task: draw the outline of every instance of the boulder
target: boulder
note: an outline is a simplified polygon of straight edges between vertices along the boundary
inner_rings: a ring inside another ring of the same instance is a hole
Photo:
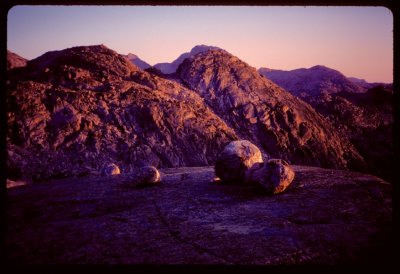
[[[240,140],[238,141],[233,141],[228,144],[220,154],[216,162],[215,167],[215,173],[222,181],[231,183],[232,182],[243,182],[245,178],[246,171],[256,163],[262,163],[263,161],[261,152],[258,147],[253,144],[249,141],[245,140]]]
[[[246,182],[255,184],[260,187],[269,194],[277,194],[282,192],[290,185],[294,178],[295,174],[293,170],[287,162],[281,159],[271,159],[266,162],[254,164],[246,173]]]
[[[102,173],[103,176],[113,175],[117,175],[121,173],[119,168],[116,164],[112,163],[111,163],[107,165],[103,168]]]
[[[133,175],[130,181],[133,185],[142,185],[140,186],[147,185],[153,185],[157,184],[161,182],[161,177],[159,171],[153,166],[146,166],[139,168]]]

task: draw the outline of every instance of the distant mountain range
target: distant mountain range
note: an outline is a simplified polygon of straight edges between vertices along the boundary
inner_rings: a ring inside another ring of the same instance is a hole
[[[293,163],[370,172],[388,178],[393,157],[392,142],[389,134],[392,123],[391,110],[392,90],[388,87],[379,87],[369,90],[351,81],[339,72],[322,66],[288,72],[265,69],[257,70],[226,51],[217,47],[200,45],[181,55],[171,63],[158,64],[152,67],[133,54],[123,56],[103,45],[78,47],[48,53],[28,62],[25,67],[14,69],[12,63],[18,59],[10,52],[8,56],[10,64],[7,89],[7,159],[8,173],[15,177],[27,176],[37,180],[56,177],[84,175],[100,169],[102,165],[112,162],[118,164],[125,171],[144,164],[151,164],[160,167],[193,166],[212,165],[221,149],[231,140],[247,139],[259,146],[266,158],[281,158]]]
[[[357,78],[355,77],[348,77],[349,80],[354,83],[366,89],[369,89],[380,85],[388,88],[392,88],[392,83],[374,82],[371,83],[366,81],[367,80]]]
[[[365,91],[365,89],[357,83],[351,81],[341,73],[338,71],[321,65],[317,65],[307,69],[303,68],[287,71],[262,68],[258,70],[264,76],[293,94],[300,97],[314,96],[324,93],[330,94],[345,91],[345,92],[360,93]]]

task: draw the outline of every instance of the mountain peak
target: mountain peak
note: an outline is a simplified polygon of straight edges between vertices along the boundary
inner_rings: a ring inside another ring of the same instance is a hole
[[[219,47],[206,45],[202,44],[201,45],[197,45],[192,48],[190,52],[192,54],[197,54],[197,53],[206,51],[212,49],[220,49]]]
[[[132,53],[129,53],[125,56],[129,58],[129,59],[134,58],[134,59],[138,58],[138,56]]]
[[[56,66],[58,67],[63,66],[71,66],[77,68],[87,69],[93,71],[105,70],[108,71],[119,70],[118,74],[122,73],[126,74],[137,69],[121,55],[102,44],[99,45],[83,46],[73,47],[62,50],[48,52],[39,57],[28,62],[28,65],[40,69],[44,69]]]
[[[334,70],[330,68],[323,65],[316,65],[309,68],[311,70]]]
[[[159,63],[153,66],[162,72],[166,74],[174,73],[182,62],[187,58],[189,58],[199,53],[208,51],[209,50],[222,50],[221,48],[214,46],[210,46],[202,44],[201,45],[197,45],[193,47],[190,51],[191,52],[186,52],[182,54],[175,60],[171,63]]]

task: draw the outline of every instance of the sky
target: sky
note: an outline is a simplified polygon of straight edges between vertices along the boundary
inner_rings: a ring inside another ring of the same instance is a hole
[[[75,46],[103,44],[121,54],[134,53],[151,65],[161,62],[172,62],[181,54],[200,44],[217,46],[226,50],[255,68],[264,67],[286,70],[323,65],[341,71],[344,75],[364,79],[370,82],[393,82],[393,16],[390,10],[383,7],[319,7],[217,6],[15,6],[9,11],[7,21],[7,48],[27,59],[33,59],[48,51],[59,50]]]

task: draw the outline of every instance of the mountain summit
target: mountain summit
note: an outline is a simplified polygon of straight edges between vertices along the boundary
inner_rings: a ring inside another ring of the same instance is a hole
[[[218,47],[212,46],[202,45],[198,45],[194,47],[193,47],[190,52],[187,52],[182,54],[175,60],[171,63],[159,63],[153,66],[157,69],[166,74],[175,73],[178,67],[185,59],[195,55],[201,52],[203,52],[207,51],[211,49],[219,49]]]

